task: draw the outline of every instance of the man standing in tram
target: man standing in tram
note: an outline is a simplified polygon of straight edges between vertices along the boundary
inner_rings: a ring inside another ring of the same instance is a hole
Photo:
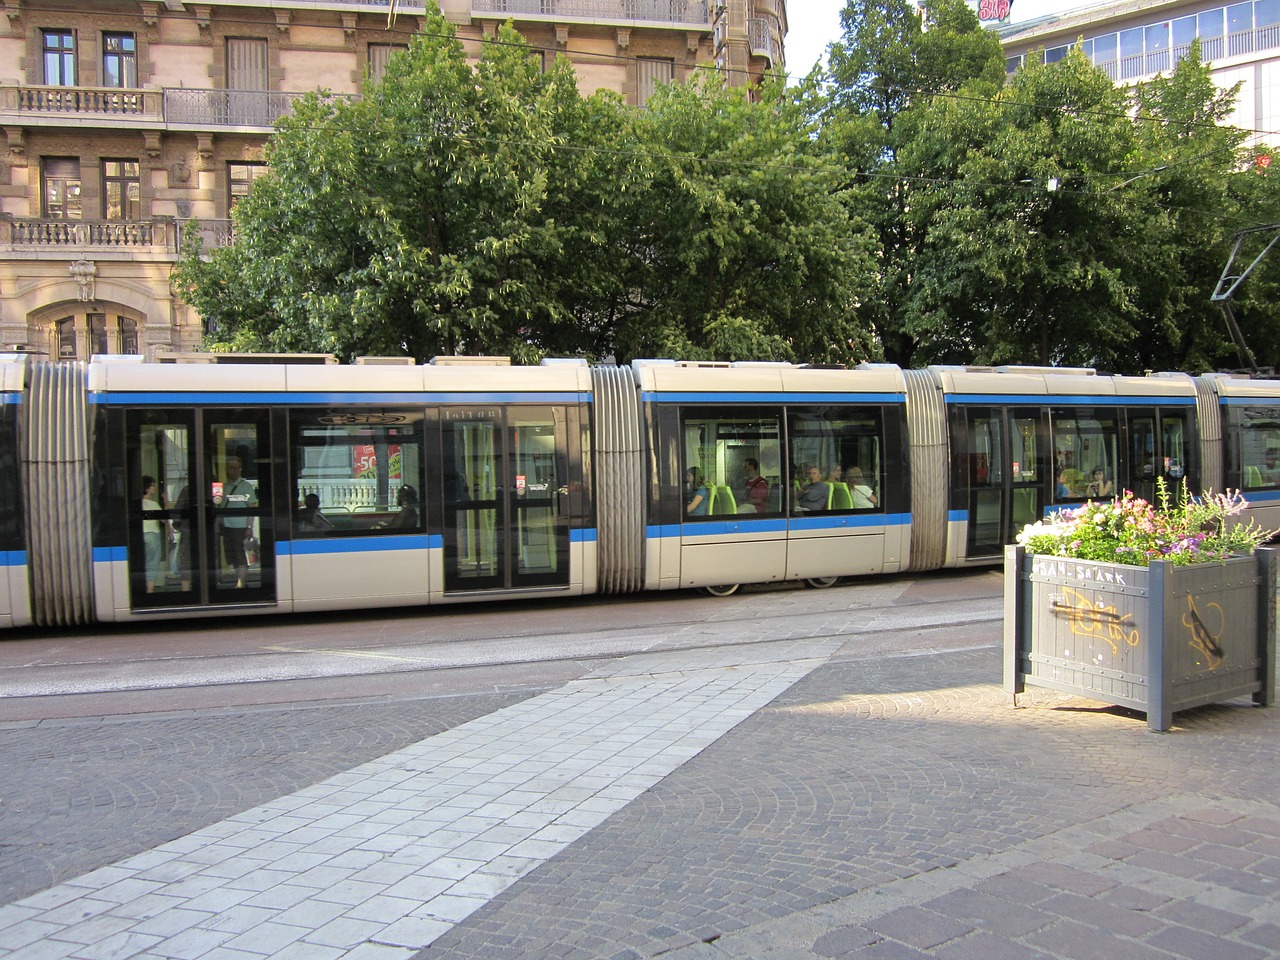
[[[226,563],[234,569],[236,577],[236,588],[245,588],[248,569],[246,542],[253,533],[253,517],[246,512],[257,506],[256,490],[251,482],[242,477],[242,462],[239,456],[227,456],[225,463],[226,481],[223,485],[220,497],[215,496],[215,506],[220,509],[219,524],[219,537]]]

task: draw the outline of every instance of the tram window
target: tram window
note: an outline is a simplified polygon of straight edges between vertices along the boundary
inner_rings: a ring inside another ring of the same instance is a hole
[[[779,514],[784,507],[783,486],[785,482],[782,460],[780,418],[776,412],[718,410],[712,411],[685,410],[682,417],[683,463],[681,502],[685,518],[691,521],[730,514],[757,515]]]
[[[1114,409],[1083,408],[1051,408],[1055,500],[1106,496],[1115,488],[1119,461],[1119,414]],[[1092,484],[1096,470],[1103,470],[1103,483],[1110,482],[1111,488],[1104,487],[1102,492]]]
[[[1176,482],[1181,480],[1187,475],[1190,458],[1190,449],[1187,426],[1184,415],[1177,413],[1163,413],[1161,419],[1163,468],[1165,475]]]
[[[1234,418],[1238,437],[1239,461],[1243,467],[1240,485],[1245,490],[1272,488],[1280,485],[1280,406],[1259,406],[1238,407],[1238,413]]]
[[[790,414],[790,456],[795,484],[793,488],[793,509],[809,512],[825,510],[878,510],[886,481],[883,462],[884,432],[882,411],[877,407],[820,407],[792,410]],[[820,502],[823,492],[828,496],[825,506]],[[814,486],[815,482],[825,484],[825,489]]]
[[[131,452],[130,499],[140,507],[137,523],[141,532],[142,564],[134,563],[134,590],[150,593],[168,593],[190,589],[193,573],[190,473],[192,439],[189,427],[184,423],[168,421],[156,413],[152,422],[140,425],[136,437],[136,445]],[[149,492],[144,477],[152,482]]]
[[[422,417],[419,412],[363,411],[294,414],[292,419],[293,473],[291,480],[294,497],[293,534],[300,537],[337,536],[352,534],[421,532],[422,524]]]

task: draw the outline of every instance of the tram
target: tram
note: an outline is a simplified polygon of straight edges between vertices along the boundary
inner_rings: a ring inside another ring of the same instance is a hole
[[[0,358],[0,626],[17,626],[315,611],[698,587],[723,595],[740,584],[798,580],[821,587],[847,577],[996,563],[1021,526],[1091,495],[1096,480],[1152,499],[1162,477],[1170,489],[1241,489],[1260,524],[1280,527],[1280,382],[1211,375],[1104,376],[1087,369],[864,366],[834,370],[787,364],[642,361],[615,367],[562,359],[519,368],[500,358],[441,358],[429,364],[270,362],[149,362],[119,356],[59,364],[11,354]]]

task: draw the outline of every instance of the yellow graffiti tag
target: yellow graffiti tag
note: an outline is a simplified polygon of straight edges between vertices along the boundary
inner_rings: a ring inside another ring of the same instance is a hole
[[[1214,634],[1206,626],[1197,608],[1195,598],[1188,592],[1187,599],[1189,610],[1182,618],[1182,622],[1191,632],[1190,646],[1204,655],[1208,669],[1215,672],[1224,658],[1224,652],[1219,642],[1226,620],[1222,607],[1214,601],[1206,605],[1206,610],[1214,610],[1219,623],[1218,633]]]
[[[1118,654],[1120,642],[1134,648],[1141,642],[1140,631],[1136,629],[1125,629],[1132,621],[1132,614],[1120,615],[1115,607],[1093,602],[1090,598],[1068,587],[1063,587],[1064,603],[1055,597],[1050,607],[1054,612],[1065,617],[1074,635],[1103,640],[1110,645],[1114,654]]]

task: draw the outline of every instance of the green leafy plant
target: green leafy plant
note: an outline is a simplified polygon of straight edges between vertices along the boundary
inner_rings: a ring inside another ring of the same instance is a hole
[[[1248,505],[1238,490],[1221,493],[1206,492],[1197,498],[1189,495],[1185,482],[1180,485],[1175,504],[1163,479],[1157,480],[1157,506],[1128,492],[1110,501],[1090,501],[1077,508],[1059,510],[1039,522],[1027,525],[1017,536],[1017,543],[1033,554],[1146,566],[1155,558],[1181,565],[1224,560],[1231,556],[1250,554],[1278,533],[1263,528],[1251,519],[1245,524],[1236,519]]]

